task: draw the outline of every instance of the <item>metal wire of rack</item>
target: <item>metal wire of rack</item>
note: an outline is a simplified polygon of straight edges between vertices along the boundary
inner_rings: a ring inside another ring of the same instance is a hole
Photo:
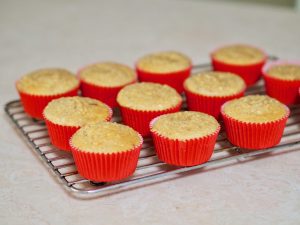
[[[33,119],[26,115],[20,100],[16,100],[7,103],[5,106],[5,111],[9,118],[21,135],[35,152],[46,164],[66,188],[69,191],[77,195],[80,194],[81,197],[88,196],[104,195],[119,192],[139,184],[143,185],[151,181],[162,179],[166,179],[172,175],[182,174],[185,172],[196,170],[200,171],[199,169],[217,165],[234,160],[239,160],[276,151],[287,151],[300,149],[300,105],[291,106],[291,115],[287,122],[283,137],[279,145],[272,148],[256,151],[248,151],[232,145],[226,138],[225,132],[222,129],[217,140],[212,158],[207,162],[200,165],[189,167],[179,167],[168,165],[161,161],[156,157],[151,137],[145,139],[138,162],[138,166],[134,175],[127,179],[118,182],[108,183],[94,183],[80,176],[77,170],[71,154],[60,150],[54,147],[50,142],[46,127],[43,121]],[[260,94],[264,93],[263,85],[259,84],[247,90],[246,94]],[[198,70],[210,70],[210,64],[198,64],[193,69],[195,73]],[[115,109],[114,114],[113,121],[117,122],[121,122],[120,113]]]

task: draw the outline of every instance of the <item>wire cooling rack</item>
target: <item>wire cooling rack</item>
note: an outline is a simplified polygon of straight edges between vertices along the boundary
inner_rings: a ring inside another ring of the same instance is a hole
[[[25,114],[22,104],[18,99],[7,103],[5,106],[5,111],[11,121],[30,147],[45,163],[48,167],[56,176],[59,181],[69,191],[80,197],[88,196],[92,197],[110,194],[151,183],[157,181],[166,180],[174,176],[184,176],[186,172],[196,170],[200,172],[200,169],[214,166],[222,164],[228,161],[233,161],[237,162],[243,159],[256,156],[267,153],[277,151],[288,151],[300,149],[300,105],[291,106],[291,114],[284,131],[284,134],[280,144],[272,148],[256,151],[248,151],[232,145],[226,138],[226,135],[222,128],[217,140],[212,158],[206,163],[200,165],[189,167],[179,167],[168,165],[158,160],[155,154],[153,144],[151,138],[145,139],[138,162],[138,166],[134,175],[127,179],[118,182],[108,183],[94,183],[84,178],[79,175],[75,165],[71,154],[60,150],[56,148],[51,144],[45,124],[43,121],[33,119]],[[261,81],[259,84],[251,88],[245,94],[264,94],[264,89]],[[210,64],[201,64],[193,67],[193,72],[197,72],[200,70],[210,70]],[[120,112],[114,111],[113,121],[117,122],[121,122]]]

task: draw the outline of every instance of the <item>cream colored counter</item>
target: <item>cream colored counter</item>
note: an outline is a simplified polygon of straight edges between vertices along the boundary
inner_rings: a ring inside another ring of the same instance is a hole
[[[164,50],[178,50],[190,56],[194,62],[207,62],[209,52],[220,45],[230,43],[243,42],[263,47],[266,51],[288,59],[300,59],[300,14],[280,8],[257,7],[250,5],[226,4],[221,2],[182,0],[84,1],[15,1],[5,0],[0,2],[0,101],[2,109],[5,102],[18,97],[14,87],[16,79],[27,72],[44,67],[64,67],[74,72],[81,67],[97,61],[113,60],[133,66],[138,58],[148,53]],[[62,189],[59,183],[14,131],[1,111],[0,150],[0,224],[10,225],[19,224],[73,224],[180,224],[214,224],[218,225],[277,224],[300,225],[300,150],[258,159],[254,161],[235,163],[201,173],[190,173],[185,177],[162,182],[121,193],[92,200],[83,200],[75,199]]]

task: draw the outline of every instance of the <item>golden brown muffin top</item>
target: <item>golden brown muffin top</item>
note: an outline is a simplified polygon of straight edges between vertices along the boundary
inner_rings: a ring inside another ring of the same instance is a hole
[[[202,137],[214,133],[218,129],[219,125],[215,118],[207,114],[199,112],[187,111],[179,112],[167,114],[160,116],[155,120],[151,130],[165,137],[172,139],[185,140]]]
[[[269,122],[277,120],[282,118],[286,115],[287,111],[287,107],[275,99],[265,95],[250,95],[241,98],[232,100],[226,103],[225,104],[223,110],[225,114],[237,120],[245,122],[260,123]]]
[[[145,71],[154,73],[158,73],[160,74],[173,72],[180,71],[184,70],[191,66],[191,61],[188,57],[181,53],[173,51],[165,51],[167,52],[162,52],[150,54],[143,57],[138,60],[137,65],[138,68]]]
[[[106,121],[109,116],[111,115],[111,111],[108,106],[101,102],[97,100],[86,97],[81,97],[78,96],[74,97],[64,97],[57,99],[53,100],[48,104],[44,110],[44,116],[50,121],[56,124],[70,126],[82,126],[95,123],[102,121]]]
[[[132,84],[125,87],[119,92],[117,97],[117,101],[120,105],[131,109],[151,111],[154,110],[154,111],[168,109],[177,106],[182,100],[181,96],[176,92],[176,90],[167,85],[163,85],[155,83],[147,82],[142,82],[140,83]]]
[[[265,59],[265,54],[259,49],[251,46],[238,44],[239,45],[231,45],[223,47],[217,50],[212,54],[213,58],[219,61],[226,63],[240,65],[245,65],[258,63]]]
[[[79,75],[82,80],[88,83],[106,87],[115,87],[122,86],[135,81],[137,80],[137,77],[134,70],[129,67],[125,65],[120,64],[111,62],[102,62],[104,63],[99,63],[88,66],[81,70]]]
[[[56,68],[51,68],[47,69],[42,69],[34,71],[22,77],[17,83],[17,89],[22,92],[29,94],[36,95],[55,95],[64,93],[72,90],[79,86],[79,82],[74,75],[70,72],[64,69]]]
[[[220,72],[203,72],[196,75],[192,76],[185,80],[184,85],[186,89],[194,93],[203,95],[208,96],[230,96],[238,93],[242,91],[247,87],[243,79],[236,75],[232,73]]]
[[[267,74],[272,77],[274,77],[283,80],[300,80],[300,65],[292,64],[285,64],[283,65],[277,65],[273,66],[267,70]]]
[[[137,132],[131,128],[127,126],[120,124],[108,122],[101,122],[99,123],[85,126],[80,129],[75,133],[71,139],[71,145],[78,149],[82,151],[98,153],[113,153],[122,152],[133,149],[141,144],[142,140],[141,136]]]

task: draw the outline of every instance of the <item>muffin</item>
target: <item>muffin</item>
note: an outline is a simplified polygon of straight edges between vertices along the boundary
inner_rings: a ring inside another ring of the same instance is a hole
[[[123,121],[125,124],[130,126],[140,133],[143,136],[147,136],[150,134],[149,125],[150,121],[154,118],[160,115],[172,112],[176,112],[180,110],[182,103],[182,99],[180,95],[174,89],[169,86],[148,82],[138,83],[129,85],[123,88],[119,93],[117,97],[117,101],[120,106],[121,113]]]
[[[51,101],[45,108],[43,114],[52,144],[61,150],[70,151],[69,140],[74,133],[81,127],[86,125],[93,124],[104,121],[109,121],[112,116],[112,110],[105,104],[97,100],[86,97],[81,97],[77,96],[75,97],[64,97]]]
[[[154,143],[156,153],[159,159],[169,164],[180,166],[194,166],[208,161],[211,157],[218,134],[220,130],[220,126],[214,117],[211,116],[204,113],[188,111],[183,112],[179,112],[167,114],[157,117],[151,121],[150,128]]]
[[[231,45],[222,47],[212,52],[211,57],[213,67],[215,71],[230,72],[235,73],[243,78],[248,86],[255,84],[261,75],[261,70],[267,59],[266,54],[261,50],[255,47],[247,45],[239,44]]]
[[[223,104],[227,101],[235,98],[242,97],[246,88],[246,85],[243,79],[236,75],[231,73],[223,72],[202,72],[202,73],[192,76],[185,80],[184,84],[184,88],[187,99],[187,103],[189,110],[203,112],[211,115],[218,119],[220,115],[220,109]]]
[[[54,68],[48,69],[42,69],[34,71],[24,76],[16,82],[16,87],[19,93],[25,112],[32,117],[38,119],[43,119],[43,110],[50,101],[61,97],[70,96],[76,96],[79,88],[79,82],[74,75],[70,72],[64,69]]]
[[[181,53],[173,51],[165,51],[167,52],[162,52],[150,54],[140,58],[136,64],[136,70],[140,81],[153,82],[162,84],[166,84],[176,89],[179,93],[183,93],[183,82],[190,74],[192,66],[191,60],[186,56]]]
[[[140,134],[135,131],[131,128],[127,126],[115,123],[105,122],[100,122],[100,123],[88,125],[79,129],[72,137],[70,141],[73,157],[79,173],[81,175],[87,179],[98,182],[109,182],[123,179],[133,174],[137,166],[138,159],[143,140]]]
[[[292,104],[296,104],[300,103],[299,89],[300,87],[300,61],[296,62],[288,61],[279,61],[267,64],[263,69],[263,75],[265,83],[266,92],[269,96],[273,97],[285,104],[291,105]]]
[[[233,144],[240,147],[248,149],[262,149],[271,147],[276,145],[280,142],[288,116],[290,112],[288,108],[277,100],[265,95],[251,95],[233,100],[227,102],[222,106],[221,113],[223,117],[225,128],[228,140]]]
[[[83,96],[94,98],[99,100],[105,103],[111,107],[117,106],[116,97],[119,91],[125,86],[129,84],[133,83],[137,81],[137,76],[134,70],[125,65],[120,64],[111,62],[102,62],[104,63],[99,63],[88,66],[82,69],[78,72],[78,76],[80,80],[80,85],[81,91]]]

